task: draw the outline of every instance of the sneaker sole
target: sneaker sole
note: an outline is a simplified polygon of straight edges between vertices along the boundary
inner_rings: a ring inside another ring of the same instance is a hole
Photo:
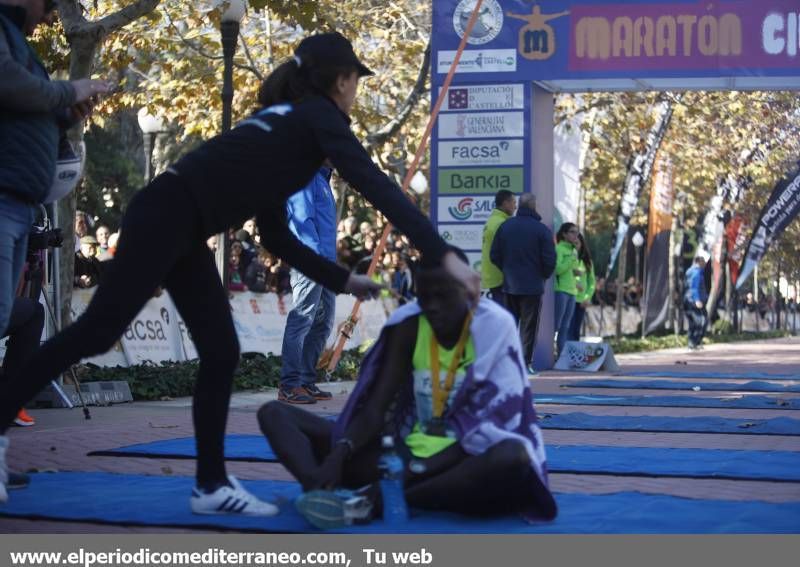
[[[240,512],[238,513],[226,511],[208,510],[196,510],[192,508],[192,513],[199,515],[214,515],[237,516],[260,517],[271,517],[279,514],[279,510],[276,506],[274,511],[270,510],[269,513],[250,513]]]
[[[296,500],[295,505],[299,513],[311,524],[319,529],[326,530],[343,528],[347,525],[345,517],[344,505],[341,499],[336,497],[328,491],[312,491],[302,495]]]
[[[316,399],[309,400],[307,401],[303,401],[284,399],[279,398],[278,401],[289,404],[296,405],[309,405],[314,404],[316,403]]]
[[[16,419],[15,418],[14,422],[17,426],[24,427],[29,427],[35,425],[35,421],[28,422]]]

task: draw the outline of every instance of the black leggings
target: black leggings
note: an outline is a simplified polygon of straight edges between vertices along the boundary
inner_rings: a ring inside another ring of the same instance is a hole
[[[502,514],[533,510],[544,519],[553,519],[557,513],[556,502],[531,467],[529,456],[522,444],[514,440],[504,440],[480,455],[469,455],[461,451],[455,459],[449,458],[439,467],[436,463],[438,455],[425,460],[428,470],[420,474],[406,473],[405,494],[408,504],[416,508],[448,511],[474,515]],[[269,402],[257,412],[260,427],[281,462],[306,490],[313,488],[315,472],[331,450],[331,434],[333,422],[305,410],[278,402]],[[380,449],[377,442],[351,456],[346,462],[341,482],[347,488],[357,488],[379,480],[378,462]]]
[[[159,285],[165,286],[187,326],[198,352],[200,362],[193,402],[193,413],[198,455],[197,476],[198,484],[209,485],[226,481],[223,444],[233,375],[239,360],[239,346],[233,323],[227,296],[201,229],[199,214],[190,195],[176,175],[163,174],[136,195],[129,205],[122,223],[120,244],[114,259],[106,270],[86,312],[70,326],[45,343],[37,354],[0,389],[0,423],[4,432],[19,409],[51,380],[82,359],[108,351],[124,332],[125,328],[152,296]]]

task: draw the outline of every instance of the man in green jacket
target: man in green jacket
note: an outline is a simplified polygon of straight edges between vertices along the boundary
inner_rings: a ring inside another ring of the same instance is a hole
[[[499,190],[495,196],[495,207],[483,228],[481,270],[481,288],[490,290],[490,297],[499,304],[505,306],[505,300],[503,290],[503,273],[496,265],[491,262],[490,253],[497,230],[503,223],[513,215],[516,209],[516,199],[513,193],[507,190]]]

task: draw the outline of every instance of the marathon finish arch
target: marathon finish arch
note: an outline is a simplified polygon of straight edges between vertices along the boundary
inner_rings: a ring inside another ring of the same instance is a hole
[[[491,211],[494,192],[507,188],[515,193],[534,192],[545,223],[553,227],[554,212],[553,92],[676,90],[800,90],[800,2],[796,0],[649,1],[633,0],[483,0],[479,15],[462,55],[433,131],[431,150],[431,216],[445,240],[464,249],[474,267],[479,268],[483,222]],[[432,97],[437,99],[477,0],[433,0],[432,69]],[[552,291],[546,293],[535,358],[538,369],[552,367]]]

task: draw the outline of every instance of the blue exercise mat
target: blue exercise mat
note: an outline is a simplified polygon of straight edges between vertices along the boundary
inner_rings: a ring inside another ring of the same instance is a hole
[[[682,396],[645,396],[641,395],[625,396],[556,394],[539,394],[534,396],[536,404],[617,406],[678,407],[726,408],[743,409],[768,409],[791,410],[800,409],[800,398],[782,398],[750,395],[730,398],[722,398]]]
[[[663,476],[693,478],[709,478],[745,480],[767,480],[785,482],[800,482],[800,452],[667,448],[549,445],[547,449],[548,469],[551,473],[598,474],[624,476]],[[187,437],[119,448],[106,453],[121,453],[127,456],[139,456],[181,458],[196,458],[194,438]],[[277,458],[262,435],[228,435],[226,439],[226,459],[233,460],[275,462]]]
[[[626,389],[690,390],[697,386],[701,390],[722,391],[742,391],[787,393],[800,392],[800,384],[784,385],[761,381],[752,381],[742,384],[719,382],[715,383],[707,382],[683,382],[664,380],[626,380],[604,379],[591,379],[565,383],[562,387],[573,388],[603,388]]]
[[[367,525],[347,528],[343,533],[617,533],[628,534],[651,533],[800,533],[800,502],[774,503],[754,501],[705,500],[629,492],[598,495],[580,494],[556,494],[560,514],[554,522],[529,524],[517,517],[471,518],[453,514],[412,511],[412,519],[400,526],[388,526],[379,520]],[[227,516],[200,516],[191,514],[188,500],[194,481],[188,477],[125,475],[105,473],[62,472],[50,474],[34,474],[27,489],[12,492],[8,503],[0,505],[0,516],[101,523],[106,524],[200,528],[275,533],[319,533],[294,510],[293,501],[300,491],[298,483],[279,481],[243,481],[244,485],[256,495],[280,506],[280,514],[274,517],[254,518]]]
[[[577,412],[560,414],[539,413],[540,425],[543,429],[565,430],[658,432],[681,433],[745,434],[764,435],[784,435],[795,436],[800,435],[800,420],[781,417],[769,419],[739,419],[710,416],[684,417],[654,416],[629,416],[595,415]]]
[[[682,371],[625,371],[617,374],[625,376],[640,377],[688,378],[721,379],[774,380],[800,380],[800,373],[786,374],[775,374],[759,372],[748,372],[738,373],[722,372]]]

